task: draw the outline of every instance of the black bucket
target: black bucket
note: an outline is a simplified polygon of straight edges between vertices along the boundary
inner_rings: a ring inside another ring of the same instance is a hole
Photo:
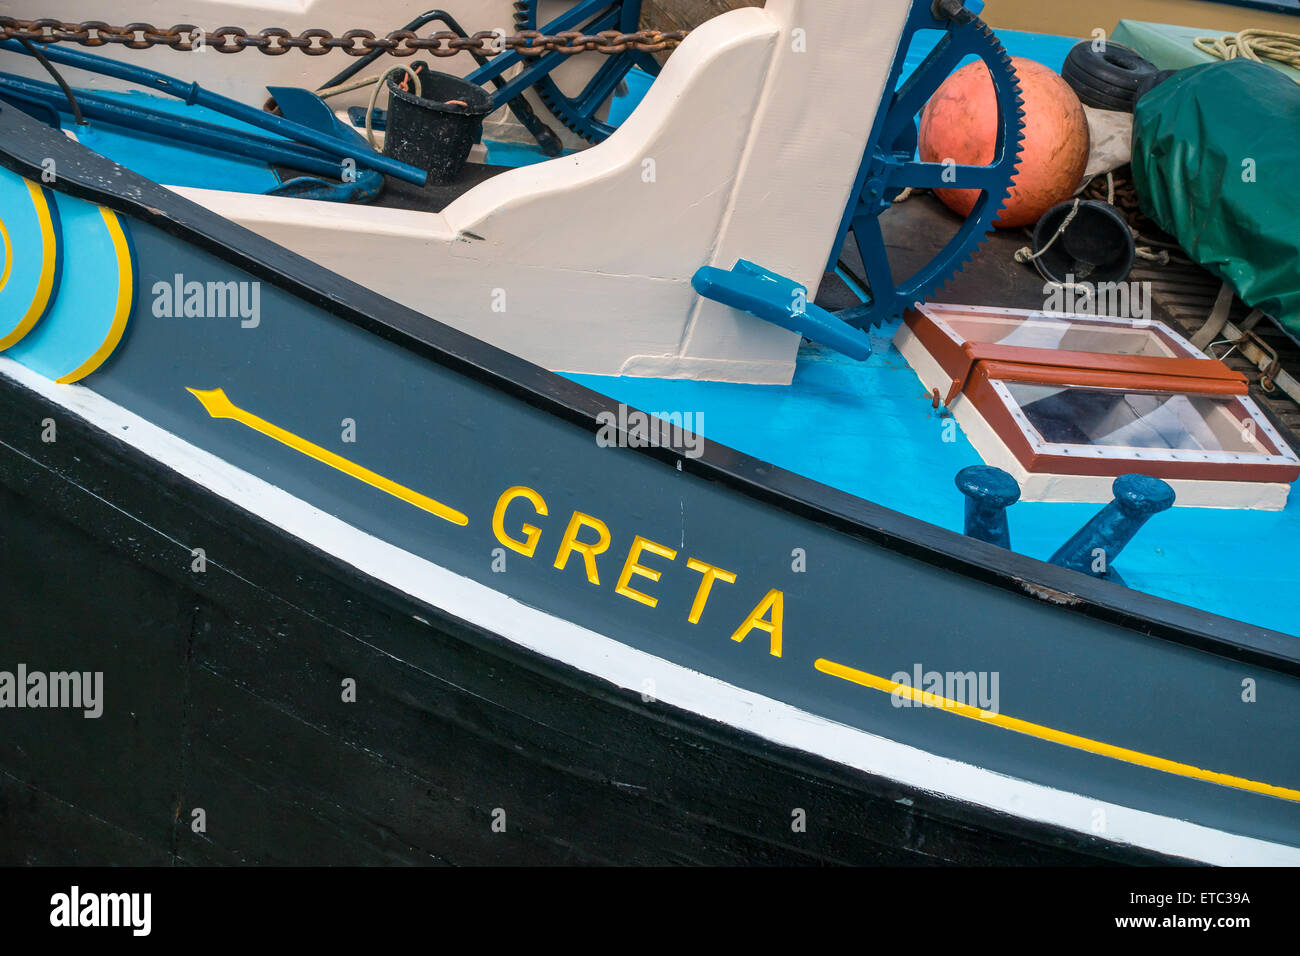
[[[1135,257],[1135,241],[1131,230],[1124,218],[1110,205],[1101,201],[1081,200],[1074,217],[1059,236],[1052,240],[1074,208],[1074,201],[1068,201],[1055,206],[1040,218],[1033,233],[1033,251],[1041,254],[1037,260],[1038,267],[1048,279],[1058,282],[1117,282],[1126,279],[1133,266]]]
[[[446,184],[455,180],[465,165],[471,148],[481,139],[483,119],[493,110],[491,97],[485,90],[461,78],[423,69],[419,74],[421,96],[402,90],[396,83],[407,74],[395,73],[388,77],[387,85],[390,96],[383,154],[428,171],[430,184]]]

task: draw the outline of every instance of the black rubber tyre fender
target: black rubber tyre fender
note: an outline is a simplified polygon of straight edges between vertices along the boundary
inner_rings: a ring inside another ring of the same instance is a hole
[[[1092,41],[1083,41],[1071,49],[1062,68],[1062,75],[1068,79],[1073,77],[1098,90],[1113,90],[1115,95],[1134,92],[1145,78],[1159,71],[1155,66],[1134,51],[1121,45],[1107,42],[1101,52],[1094,50]]]
[[[1133,92],[1119,91],[1112,87],[1100,87],[1094,83],[1071,76],[1064,79],[1074,91],[1083,105],[1098,109],[1125,112],[1133,112],[1135,100]]]

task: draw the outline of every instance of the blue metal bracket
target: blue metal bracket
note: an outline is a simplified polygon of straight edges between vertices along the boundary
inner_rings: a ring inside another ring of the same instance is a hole
[[[312,176],[301,176],[290,179],[267,191],[270,195],[344,203],[365,204],[374,201],[384,189],[383,175],[373,169],[340,170],[341,182],[333,182]],[[327,104],[314,93],[295,87],[272,86],[267,89],[286,119],[363,149],[370,149],[366,139],[353,128],[341,122]]]
[[[808,301],[808,289],[792,280],[741,258],[731,270],[708,266],[700,268],[692,278],[692,287],[702,297],[733,307],[805,337],[857,360],[870,358],[872,348],[869,335],[844,323],[834,314]]]
[[[370,150],[367,140],[354,128],[340,121],[331,107],[316,94],[300,88],[270,85],[267,89],[285,119],[339,140],[343,143]]]

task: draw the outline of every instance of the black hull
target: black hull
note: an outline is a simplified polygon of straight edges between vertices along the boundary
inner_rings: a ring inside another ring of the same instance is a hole
[[[76,713],[9,712],[0,752],[0,864],[905,864],[909,863],[1060,864],[1170,860],[1014,819],[872,778],[654,702],[535,655],[412,600],[299,543],[83,423],[61,419],[59,442],[44,445],[31,426],[50,411],[40,397],[0,377],[0,505],[4,518],[0,559],[8,645],[19,660],[69,661],[114,675],[111,705],[97,721]],[[189,540],[202,540],[239,563],[210,561],[205,574],[191,574]],[[363,707],[341,702],[341,681],[355,677]],[[206,833],[192,830],[194,808],[206,812]],[[792,830],[795,809],[806,810],[806,832]],[[492,829],[496,809],[505,809],[505,833]]]

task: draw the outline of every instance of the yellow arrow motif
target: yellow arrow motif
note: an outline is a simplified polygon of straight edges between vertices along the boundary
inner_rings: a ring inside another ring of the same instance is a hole
[[[221,388],[206,390],[187,388],[199,401],[213,418],[234,420],[303,454],[458,526],[465,526],[469,523],[466,515],[431,498],[408,488],[262,419],[233,404]]]

